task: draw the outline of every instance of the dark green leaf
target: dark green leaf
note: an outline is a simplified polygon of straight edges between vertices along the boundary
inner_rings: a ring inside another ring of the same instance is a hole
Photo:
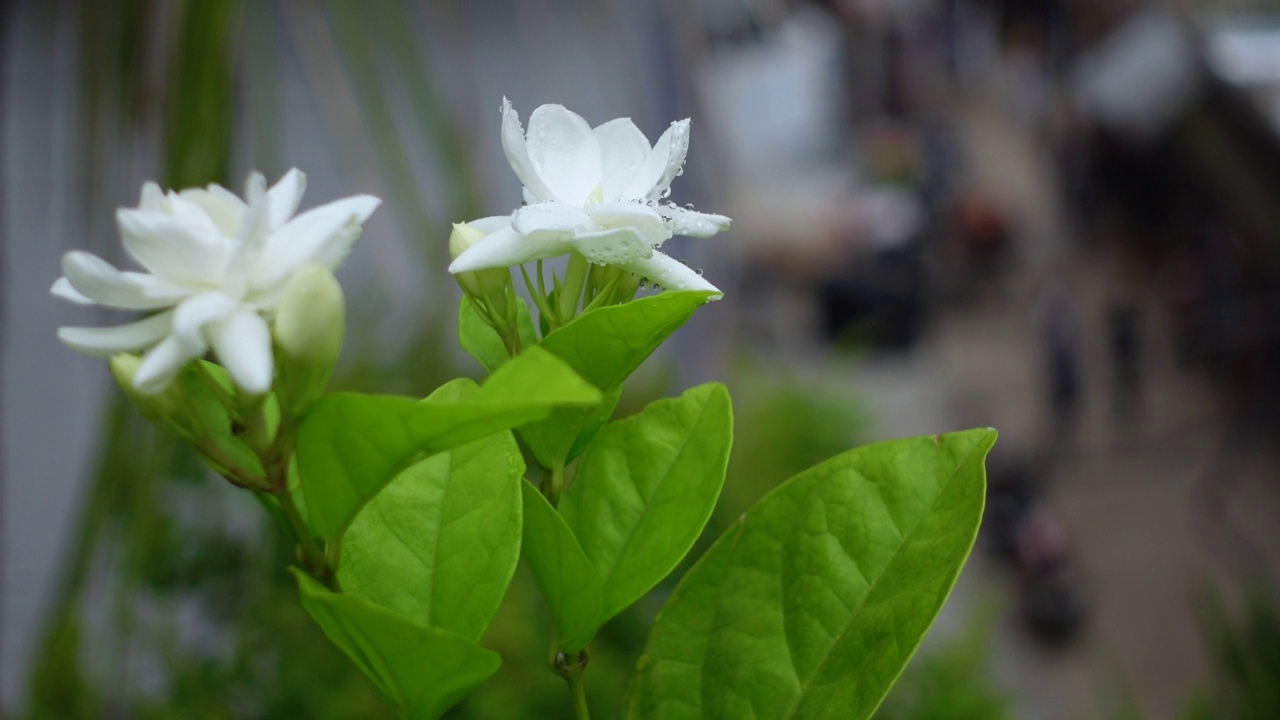
[[[453,401],[431,400],[417,401],[403,397],[348,394],[333,394],[321,399],[310,410],[299,428],[297,443],[299,477],[308,510],[308,519],[317,534],[327,538],[339,537],[364,504],[401,471],[424,454],[438,453],[544,416],[557,406],[593,406],[601,400],[600,392],[583,381],[564,362],[537,348],[532,348],[498,370],[477,392]]]
[[[496,672],[501,662],[497,654],[460,635],[418,624],[357,596],[332,593],[306,574],[295,568],[302,604],[332,642],[345,652],[370,681],[382,699],[407,720],[432,720],[439,717]]]
[[[345,592],[361,595],[406,617],[478,640],[495,615],[519,558],[522,509],[520,482],[524,472],[524,461],[511,433],[504,431],[420,461],[399,475],[364,507],[344,535],[338,576]],[[428,399],[456,401],[477,390],[470,381],[456,380],[440,388]]]
[[[646,652],[641,658],[630,704],[632,720],[661,718],[864,719],[871,715],[907,663],[951,590],[976,537],[985,495],[984,457],[997,436],[991,429],[874,444],[840,455],[792,478],[761,501],[725,533],[680,583],[656,621]]]
[[[523,551],[555,621],[557,649],[567,653],[575,652],[586,646],[604,621],[601,580],[568,526],[537,489],[527,482],[522,482],[524,517]]]
[[[731,401],[723,384],[707,384],[689,390],[679,398],[658,400],[638,414],[605,426],[580,459],[575,480],[563,496],[558,509],[603,581],[605,618],[612,617],[644,595],[678,564],[698,537],[711,514],[724,481],[733,434]]]

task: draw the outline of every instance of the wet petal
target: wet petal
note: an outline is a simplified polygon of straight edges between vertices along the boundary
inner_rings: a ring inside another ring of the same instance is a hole
[[[524,187],[527,194],[532,193],[535,201],[549,201],[557,199],[554,194],[543,181],[535,169],[529,155],[526,138],[517,113],[512,107],[510,102],[504,96],[502,108],[503,117],[502,122],[501,139],[504,152],[512,169]]]
[[[203,356],[207,350],[204,345],[188,342],[171,334],[146,353],[134,376],[133,382],[136,389],[144,393],[157,393],[169,385],[177,374],[190,362]]]
[[[724,215],[697,212],[692,210],[676,207],[664,207],[661,213],[669,218],[669,227],[673,235],[703,238],[710,237],[718,233],[729,229],[732,220]]]
[[[302,213],[272,234],[253,267],[250,286],[255,291],[267,290],[277,285],[303,266],[314,262],[332,268],[342,259],[359,232],[359,227],[381,203],[378,198],[366,195],[357,195],[332,202]]]
[[[538,175],[563,203],[580,207],[602,182],[600,145],[590,127],[583,118],[560,105],[542,105],[531,114],[527,139],[528,155]]]
[[[187,223],[170,214],[130,209],[117,210],[117,220],[125,249],[132,258],[157,276],[174,283],[186,285],[210,285],[218,282],[230,256],[230,244],[203,211],[197,209],[207,223]],[[194,206],[190,201],[182,201]]]
[[[624,196],[632,180],[644,163],[651,149],[648,140],[629,118],[619,118],[605,123],[595,128],[594,132],[601,150],[601,167],[603,194],[604,199],[611,201]]]
[[[661,215],[654,209],[645,204],[634,202],[613,202],[589,206],[587,211],[594,224],[601,229],[631,228],[651,247],[657,246],[671,237],[671,233]]]
[[[264,394],[271,388],[274,371],[270,331],[265,321],[251,310],[241,310],[218,322],[211,324],[207,330],[212,348],[220,363],[227,369],[236,385],[252,395]]]
[[[689,144],[690,121],[686,119],[673,123],[655,144],[642,166],[633,178],[625,193],[625,197],[657,199],[662,196],[684,164]]]
[[[167,307],[187,296],[191,292],[154,276],[141,273],[119,271],[112,265],[92,254],[82,251],[70,251],[63,256],[62,269],[69,284],[84,297],[103,305],[124,309],[153,309]]]
[[[511,226],[519,233],[541,240],[564,237],[577,232],[587,232],[595,229],[590,218],[581,210],[562,203],[553,202],[526,206],[516,211],[511,217]]]
[[[173,312],[163,312],[139,321],[118,326],[101,328],[77,327],[61,327],[57,333],[59,339],[74,350],[91,356],[106,357],[119,353],[137,351],[151,346],[160,341],[170,332]]]
[[[717,292],[716,300],[724,294],[704,279],[696,271],[660,252],[655,252],[648,258],[622,263],[622,267],[647,279],[651,282],[670,290],[693,290]]]
[[[603,265],[618,264],[625,266],[626,263],[646,258],[654,253],[652,245],[645,237],[634,228],[619,228],[578,234],[571,241],[575,250],[594,263]]]
[[[526,237],[510,226],[491,233],[460,254],[449,267],[451,274],[491,268],[505,268],[534,260],[557,256],[568,252],[571,247],[561,236],[541,232],[537,238]]]

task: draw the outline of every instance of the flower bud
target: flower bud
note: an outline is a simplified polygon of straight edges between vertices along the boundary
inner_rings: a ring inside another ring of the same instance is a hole
[[[117,383],[145,418],[185,440],[197,444],[212,436],[225,434],[231,423],[229,410],[201,378],[194,367],[184,368],[175,380],[158,393],[142,392],[135,387],[134,378],[142,361],[141,357],[135,354],[122,353],[111,357],[109,364]]]
[[[276,381],[276,392],[283,411],[291,415],[299,414],[323,393],[338,357],[345,332],[345,303],[342,289],[330,271],[322,266],[313,265],[297,273],[285,287],[277,308],[273,333],[277,352],[278,374]]]
[[[490,268],[484,270],[456,273],[454,276],[467,295],[486,304],[496,318],[505,318],[507,314],[507,288],[512,280],[509,268]],[[469,223],[455,223],[449,241],[450,259],[455,259],[465,251],[485,237],[485,233]]]

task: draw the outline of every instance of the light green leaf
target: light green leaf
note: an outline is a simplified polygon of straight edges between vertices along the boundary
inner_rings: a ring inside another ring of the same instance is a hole
[[[497,332],[483,320],[469,297],[463,294],[459,305],[458,332],[461,347],[491,373],[510,359],[502,339]],[[523,299],[516,297],[517,319],[522,348],[530,348],[537,345],[538,339],[532,320],[531,314]]]
[[[545,337],[539,346],[565,361],[586,380],[606,393],[617,390],[631,373],[663,342],[689,319],[698,307],[708,302],[713,293],[685,291],[668,291],[661,294],[614,306],[601,307],[583,314]],[[603,413],[606,404],[597,408],[585,409],[560,408],[554,411],[545,419],[525,425],[519,432],[540,463],[547,468],[563,467],[580,452],[613,412]]]
[[[508,430],[425,459],[401,473],[364,507],[344,535],[338,577],[345,592],[363,596],[406,617],[478,640],[494,617],[518,562],[521,536],[522,503],[520,485],[525,467],[519,448]],[[429,399],[459,400],[476,391],[472,381],[459,379],[440,387]]]
[[[537,348],[532,348],[494,373],[475,393],[455,400],[414,400],[402,397],[349,394],[333,394],[321,399],[310,410],[298,430],[297,453],[300,485],[304,494],[311,528],[323,538],[338,538],[365,503],[401,471],[424,454],[438,453],[544,416],[557,406],[593,406],[601,401],[601,393],[581,379],[564,362]]]
[[[984,429],[870,445],[838,456],[792,478],[763,499],[723,535],[681,582],[657,618],[632,691],[629,716],[632,720],[718,718],[865,720],[873,713],[910,658],[950,592],[976,537],[986,492],[983,459],[995,440],[995,430]]]
[[[501,662],[497,654],[460,635],[418,624],[357,596],[332,593],[305,573],[294,568],[303,606],[333,643],[343,650],[371,682],[381,698],[405,720],[435,720],[497,671]]]
[[[568,653],[576,652],[588,644],[604,620],[601,580],[569,528],[560,516],[536,488],[527,482],[522,482],[524,518],[523,551],[553,617],[556,630],[556,649]]]
[[[729,394],[723,385],[712,383],[693,388],[678,398],[658,400],[634,416],[612,423],[603,429],[580,458],[575,481],[562,496],[559,511],[603,581],[605,619],[610,618],[643,596],[678,564],[692,546],[710,516],[723,485],[732,439],[732,410]]]

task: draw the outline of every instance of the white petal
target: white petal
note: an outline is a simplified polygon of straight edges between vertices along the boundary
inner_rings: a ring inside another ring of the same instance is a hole
[[[270,331],[264,320],[251,310],[242,310],[210,326],[208,332],[212,347],[221,364],[227,369],[236,385],[251,394],[258,395],[266,393],[272,385],[273,365]]]
[[[230,245],[207,217],[208,226],[183,222],[174,216],[163,213],[120,208],[117,212],[117,220],[126,251],[141,265],[156,275],[176,284],[208,285],[218,281],[230,256]]]
[[[227,238],[238,237],[248,207],[242,200],[224,188],[216,184],[210,184],[206,189],[197,188],[184,190],[180,193],[180,197],[199,206],[214,224],[219,234]]]
[[[250,284],[255,291],[269,290],[287,278],[298,269],[310,263],[325,260],[332,262],[331,269],[340,261],[358,234],[359,227],[381,203],[378,198],[366,195],[358,195],[332,202],[302,213],[272,234],[254,266]]]
[[[196,189],[191,189],[170,195],[168,202],[168,206],[166,214],[171,216],[183,225],[188,226],[192,232],[211,237],[221,237],[225,234],[204,205],[193,200],[192,193],[205,193],[209,192]]]
[[[191,344],[171,334],[145,354],[133,378],[135,388],[144,393],[156,393],[167,387],[180,370],[193,360],[202,357],[207,350],[203,345]]]
[[[497,216],[489,216],[465,223],[485,234],[491,233],[501,229],[510,227],[512,222],[512,215],[499,215]]]
[[[89,355],[101,357],[108,357],[117,353],[137,351],[153,345],[161,340],[170,332],[173,312],[163,312],[133,323],[112,327],[101,328],[69,327],[60,327],[57,333],[59,339],[74,350]]]
[[[167,211],[168,204],[164,193],[157,183],[150,181],[146,181],[142,188],[138,209],[152,211]]]
[[[204,330],[206,326],[224,319],[236,312],[240,305],[237,300],[221,292],[200,293],[187,299],[176,307],[172,324],[173,334],[191,344],[206,344]]]
[[[674,235],[703,238],[710,237],[718,233],[730,229],[731,219],[723,215],[699,212],[677,207],[664,207],[661,213],[670,219],[669,227]]]
[[[516,211],[511,218],[511,226],[519,233],[541,240],[564,237],[577,232],[588,232],[594,230],[591,219],[580,209],[561,203],[552,202],[526,206]]]
[[[510,226],[491,233],[460,254],[449,267],[451,274],[491,268],[503,268],[521,264],[531,261],[565,254],[572,248],[562,237],[548,233],[540,233],[538,238],[526,237]]]
[[[634,202],[614,202],[592,205],[587,208],[587,212],[594,224],[601,229],[631,228],[651,247],[656,247],[671,237],[671,233],[659,212],[645,204]]]
[[[650,257],[621,264],[624,268],[646,278],[651,282],[671,290],[693,290],[717,292],[716,300],[724,295],[691,268],[656,250]]]
[[[124,309],[153,309],[170,306],[189,294],[189,290],[183,289],[154,276],[136,272],[122,272],[95,255],[82,251],[71,251],[63,255],[62,266],[65,277],[77,292],[96,303]]]
[[[295,213],[305,191],[306,181],[305,174],[295,168],[290,170],[267,192],[270,210],[269,219],[271,228],[278,228],[284,225]]]
[[[626,198],[640,198],[657,199],[669,188],[670,184],[683,165],[688,151],[690,122],[687,118],[673,123],[654,145],[641,168],[633,178],[625,193]]]
[[[605,200],[610,201],[624,197],[630,183],[645,161],[651,149],[648,140],[629,118],[619,118],[605,123],[595,128],[594,132],[601,150],[601,165],[603,196]]]
[[[584,119],[560,105],[542,105],[531,114],[527,141],[529,157],[537,173],[559,200],[568,204],[581,207],[601,183],[601,150],[594,134]]]
[[[549,201],[557,199],[535,170],[529,155],[524,131],[520,124],[519,116],[504,96],[502,108],[503,117],[502,122],[501,139],[504,152],[512,169],[528,193],[532,193],[535,201]]]
[[[55,281],[50,290],[52,294],[75,303],[83,305],[91,305],[95,304],[93,300],[85,296],[74,288],[66,277],[60,277]]]
[[[620,228],[615,229],[577,234],[571,241],[574,249],[592,262],[600,265],[617,264],[621,265],[648,257],[654,253],[652,244],[634,228]]]

